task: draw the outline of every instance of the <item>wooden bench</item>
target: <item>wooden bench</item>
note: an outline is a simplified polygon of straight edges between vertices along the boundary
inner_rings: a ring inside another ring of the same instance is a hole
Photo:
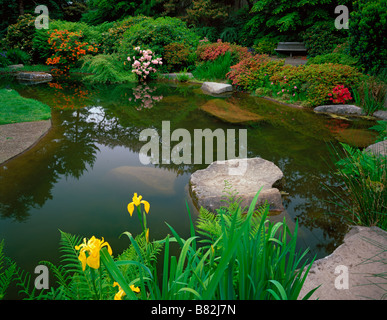
[[[280,42],[279,41],[278,46],[275,50],[276,52],[281,53],[290,53],[290,57],[292,57],[292,54],[295,53],[302,54],[306,54],[307,50],[303,42]]]

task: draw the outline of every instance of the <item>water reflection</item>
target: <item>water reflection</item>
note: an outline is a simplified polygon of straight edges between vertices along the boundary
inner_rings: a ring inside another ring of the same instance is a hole
[[[132,89],[134,98],[130,97],[127,99],[131,102],[133,101],[135,105],[136,110],[141,110],[144,108],[149,109],[153,107],[155,103],[156,102],[160,101],[163,99],[163,95],[157,95],[156,96],[155,91],[157,92],[157,87],[155,87],[151,88],[149,85],[145,84],[139,84],[138,86]]]
[[[171,121],[171,131],[183,127],[193,135],[193,129],[240,129],[240,125],[226,123],[218,118],[216,113],[210,114],[199,108],[214,97],[199,93],[198,86],[159,85],[151,87],[131,85],[109,86],[88,86],[76,81],[75,84],[40,85],[36,87],[16,87],[22,95],[41,100],[52,107],[53,128],[34,148],[0,168],[0,228],[3,236],[11,238],[5,227],[8,221],[31,223],[39,215],[50,217],[45,226],[51,230],[61,229],[83,235],[91,230],[112,234],[114,238],[127,229],[127,218],[123,212],[132,192],[151,193],[150,198],[153,212],[151,222],[162,237],[164,232],[161,226],[166,222],[189,235],[189,227],[185,204],[188,197],[187,184],[191,173],[208,165],[204,164],[160,164],[153,166],[142,166],[137,156],[144,143],[139,141],[139,134],[143,129],[154,128],[161,138],[162,120]],[[284,191],[289,195],[283,197],[289,219],[300,221],[300,245],[311,248],[319,257],[328,254],[339,244],[346,231],[346,226],[340,219],[325,213],[338,211],[335,205],[329,202],[330,196],[321,184],[335,185],[330,170],[327,142],[336,143],[335,135],[338,131],[353,127],[355,122],[343,120],[334,120],[240,94],[236,94],[226,100],[242,110],[258,113],[264,120],[244,125],[248,130],[248,157],[259,156],[275,163],[283,171],[285,179]],[[33,231],[41,240],[52,241],[38,229]],[[13,245],[21,251],[22,243]],[[217,149],[213,149],[213,158],[216,159]]]

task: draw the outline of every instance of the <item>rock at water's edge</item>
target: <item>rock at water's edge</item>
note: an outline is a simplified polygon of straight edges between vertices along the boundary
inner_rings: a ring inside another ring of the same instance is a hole
[[[220,94],[233,91],[233,89],[232,85],[228,84],[212,82],[204,82],[202,85],[201,89],[204,91],[206,91],[212,94]]]
[[[387,156],[387,140],[386,140],[376,143],[369,146],[364,150],[367,152],[369,152],[375,155]]]
[[[197,207],[203,207],[208,210],[214,212],[222,206],[224,206],[224,194],[225,181],[227,181],[238,194],[242,201],[241,204],[242,208],[249,205],[261,187],[257,205],[262,205],[266,200],[270,206],[270,211],[277,211],[282,212],[284,209],[280,192],[275,186],[282,184],[283,172],[273,163],[258,157],[249,159],[236,159],[212,162],[206,169],[195,171],[191,176],[189,185],[192,198]]]
[[[379,110],[375,112],[374,111],[373,116],[383,120],[387,120],[387,111]]]
[[[52,75],[44,72],[19,72],[15,75],[18,80],[29,81],[51,81],[52,79]]]
[[[362,110],[361,108],[354,105],[323,105],[315,108],[314,107],[314,111],[317,113],[330,113],[344,115],[357,115],[359,116],[364,115]]]

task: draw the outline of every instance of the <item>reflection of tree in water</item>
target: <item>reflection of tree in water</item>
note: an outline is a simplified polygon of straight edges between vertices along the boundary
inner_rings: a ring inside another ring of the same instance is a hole
[[[87,168],[88,166],[92,167],[96,159],[96,153],[98,149],[93,141],[93,124],[84,121],[84,115],[87,114],[87,109],[77,110],[72,113],[66,112],[66,117],[60,117],[62,115],[53,113],[54,128],[33,151],[20,156],[0,169],[1,188],[0,205],[2,218],[12,218],[18,221],[25,221],[28,217],[30,208],[37,208],[42,207],[47,200],[52,199],[51,191],[54,186],[62,176],[71,177],[79,179]]]

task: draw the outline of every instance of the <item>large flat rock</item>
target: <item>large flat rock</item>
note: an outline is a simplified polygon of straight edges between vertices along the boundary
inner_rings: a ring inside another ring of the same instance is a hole
[[[299,299],[303,298],[310,290],[320,286],[313,294],[310,299],[329,300],[366,300],[370,299],[375,300],[386,299],[385,295],[387,291],[387,284],[385,279],[387,256],[387,233],[378,227],[366,227],[356,226],[351,229],[344,239],[344,243],[342,244],[330,255],[314,262],[300,293]]]
[[[213,94],[222,94],[228,92],[232,92],[233,90],[233,89],[232,85],[228,84],[212,82],[204,82],[202,85],[201,89],[206,92]]]
[[[38,82],[45,81],[51,81],[53,78],[51,74],[43,72],[31,72],[28,71],[24,72],[17,72],[16,77],[17,80],[24,81]]]
[[[193,201],[198,208],[203,207],[212,212],[226,204],[222,200],[225,196],[224,189],[226,180],[238,194],[242,201],[241,203],[242,207],[249,206],[258,191],[262,188],[259,196],[257,205],[262,205],[266,200],[270,206],[270,211],[282,212],[284,209],[280,192],[276,187],[282,184],[283,172],[273,163],[264,159],[258,157],[247,159],[236,159],[214,162],[205,169],[194,172],[191,176],[189,185],[191,194]]]
[[[387,120],[387,111],[381,110],[379,110],[375,112],[374,111],[373,116],[383,120]]]
[[[51,120],[44,120],[42,121],[28,122],[0,125],[0,163],[7,161],[29,149],[34,145],[48,132],[51,127]]]
[[[314,107],[314,112],[319,113],[329,113],[341,115],[349,115],[360,116],[364,115],[364,114],[361,108],[357,106],[353,105],[323,105],[315,108]]]
[[[387,140],[384,140],[371,145],[366,148],[365,151],[376,155],[387,156]]]

